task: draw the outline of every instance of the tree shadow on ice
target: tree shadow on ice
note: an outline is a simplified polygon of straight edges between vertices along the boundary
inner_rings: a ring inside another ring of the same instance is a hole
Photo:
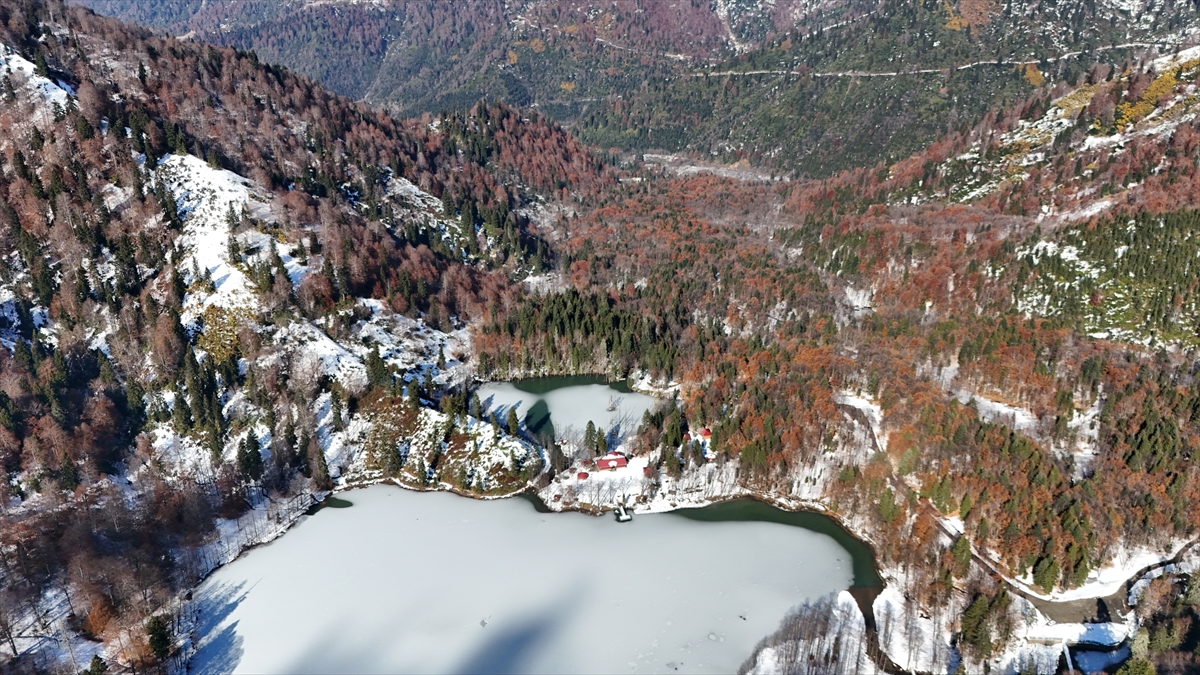
[[[504,675],[528,672],[539,649],[550,642],[565,617],[567,607],[558,607],[510,626],[497,626],[498,630],[459,667],[454,672],[466,675]]]
[[[519,400],[512,404],[505,405],[497,403],[495,395],[490,395],[481,401],[481,411],[484,415],[484,419],[494,418],[499,424],[503,425],[505,421],[509,409],[517,411],[519,416],[524,400]]]
[[[422,658],[423,654],[405,654],[400,657],[403,665],[394,662],[395,654],[382,647],[394,642],[396,627],[381,625],[370,633],[355,632],[352,636],[346,634],[346,625],[335,620],[323,634],[323,639],[307,644],[281,672],[300,673],[424,671],[441,668]],[[566,614],[565,607],[557,607],[516,622],[511,627],[491,623],[469,629],[483,631],[487,636],[462,665],[452,668],[448,672],[470,675],[504,675],[529,672],[540,648],[549,643]],[[228,671],[212,670],[199,672],[227,675]],[[436,651],[438,646],[432,643],[428,649]]]
[[[244,653],[243,638],[237,634],[238,621],[223,625],[236,608],[246,597],[249,591],[244,583],[219,583],[203,588],[194,600],[197,622],[193,637],[199,646],[189,663],[189,672],[204,675],[228,675],[236,669]]]
[[[188,672],[203,675],[231,675],[239,664],[244,653],[243,638],[237,634],[238,621],[221,628],[215,635],[206,636],[203,644],[189,662]]]

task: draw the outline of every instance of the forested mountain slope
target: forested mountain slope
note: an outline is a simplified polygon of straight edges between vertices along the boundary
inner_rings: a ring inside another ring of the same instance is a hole
[[[530,225],[529,214],[546,195],[576,183],[584,195],[611,183],[607,169],[558,128],[499,105],[408,123],[327,92],[317,84],[233,50],[163,38],[61,3],[0,2],[0,247],[0,467],[0,635],[6,672],[56,670],[61,643],[42,641],[47,616],[69,633],[97,641],[77,644],[129,668],[166,657],[140,626],[172,597],[246,545],[245,523],[262,533],[265,504],[294,519],[312,498],[351,474],[379,472],[413,484],[501,495],[522,489],[543,465],[541,449],[481,418],[464,391],[472,349],[464,326],[492,306],[504,306],[516,291],[510,281],[552,266],[554,254]]]
[[[1136,48],[1177,45],[1197,29],[1200,18],[1195,3],[1084,1],[1053,3],[902,0],[875,2],[705,2],[597,3],[580,0],[542,0],[513,3],[488,2],[280,3],[247,0],[195,3],[184,0],[151,4],[121,0],[88,0],[94,9],[256,52],[262,58],[319,79],[335,90],[409,115],[471,105],[481,97],[538,107],[555,119],[574,125],[583,139],[599,146],[635,150],[685,151],[730,162],[744,159],[785,172],[821,176],[879,160],[896,161],[924,147],[948,130],[970,127],[989,109],[1030,93],[1046,79],[1071,83],[1096,62],[1119,64]]]
[[[607,160],[534,110],[474,102],[457,111],[400,120],[243,51],[157,35],[52,1],[0,0],[0,253],[0,512],[0,651],[9,670],[51,670],[68,658],[42,637],[54,621],[79,650],[124,668],[153,668],[187,656],[186,631],[171,622],[173,599],[242,548],[279,533],[319,494],[360,481],[393,480],[409,487],[498,496],[534,487],[560,509],[595,503],[574,477],[598,446],[540,445],[515,415],[500,420],[470,394],[476,379],[592,372],[647,382],[679,395],[645,418],[630,451],[649,469],[635,478],[646,503],[661,505],[752,495],[792,507],[823,508],[875,545],[888,586],[871,607],[881,650],[915,671],[1055,671],[1062,648],[1045,616],[1081,628],[1082,609],[1063,600],[1122,597],[1126,578],[1181,551],[1196,537],[1200,392],[1194,350],[1200,318],[1194,279],[1200,194],[1200,50],[1127,46],[1100,52],[1119,29],[1088,22],[1078,35],[1045,31],[1020,49],[1090,46],[1116,63],[989,64],[950,72],[995,93],[951,126],[894,127],[916,150],[892,162],[877,143],[843,151],[847,168],[810,181],[738,180]],[[882,69],[883,44],[945,68],[1013,37],[991,37],[966,7],[952,8],[960,29],[930,6],[907,18],[942,32],[924,43],[868,16],[840,43],[770,35],[720,68],[807,69],[803,55],[840,69]],[[1195,667],[1196,628],[1185,558],[1128,613],[1101,622],[1120,641],[1144,627],[1158,632],[1145,654],[1167,673]],[[770,94],[757,74],[671,80],[626,102],[654,114],[687,86],[728,88],[729,103]],[[842,100],[863,100],[865,83],[940,75],[817,78],[811,75],[771,75],[789,86],[839,85]],[[571,44],[562,22],[539,50],[517,53],[517,63]],[[1154,8],[1168,29],[1181,31],[1191,7]],[[811,635],[784,630],[774,643],[827,649]],[[1133,37],[1160,29],[1118,17],[1112,20]],[[578,133],[616,133],[616,117]],[[447,33],[438,38],[463,49],[485,48]],[[688,437],[710,428],[708,445]]]

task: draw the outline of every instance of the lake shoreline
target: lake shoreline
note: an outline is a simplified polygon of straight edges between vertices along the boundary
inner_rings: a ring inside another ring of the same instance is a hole
[[[330,498],[344,498],[353,503],[352,493],[380,485],[389,485],[408,492],[446,493],[478,501],[499,501],[513,499],[527,499],[538,512],[549,514],[569,513],[573,512],[598,518],[606,516],[613,509],[575,505],[554,509],[539,496],[536,482],[531,482],[518,490],[498,495],[486,495],[461,490],[450,484],[422,487],[408,485],[392,478],[383,477],[359,478],[335,486],[332,491],[307,493],[311,499],[310,506],[263,539],[244,546],[228,560],[212,568],[187,591],[190,596],[197,591],[217,573],[232,564],[244,559],[249,553],[276,543],[286,534],[315,514],[310,510]],[[786,500],[759,490],[747,489],[742,492],[727,494],[702,501],[677,501],[674,505],[652,511],[643,511],[640,515],[668,514],[745,501],[760,503],[786,514],[809,514],[825,518],[850,538],[862,545],[870,554],[870,564],[879,581],[879,585],[859,584],[858,574],[854,573],[854,581],[847,590],[853,595],[869,625],[873,625],[870,602],[887,585],[887,579],[878,563],[876,548],[870,541],[854,532],[834,513],[819,503],[799,503],[792,500]],[[832,537],[854,562],[855,554],[839,541],[837,537],[802,526],[788,525]],[[190,663],[196,651],[183,655],[183,663]],[[194,646],[194,640],[188,639],[189,646]]]
[[[886,582],[878,562],[878,550],[872,541],[851,529],[837,514],[818,502],[789,500],[758,490],[749,489],[745,492],[732,493],[701,501],[680,501],[663,509],[641,510],[632,509],[633,515],[646,515],[667,514],[748,500],[766,505],[788,514],[808,514],[825,517],[848,536],[868,549],[871,554],[871,564],[882,581],[878,586],[872,585],[854,586],[858,588],[885,588]],[[420,487],[409,485],[394,478],[382,477],[350,482],[336,487],[313,505],[330,498],[378,485],[391,485],[404,490],[423,493],[449,493],[462,497],[482,501],[493,501],[520,498],[535,499],[541,513],[563,513],[574,512],[599,518],[614,512],[614,508],[575,503],[565,504],[560,508],[555,508],[541,498],[536,484],[531,483],[518,490],[502,494],[492,495],[469,492],[447,483],[426,487]]]
[[[732,464],[712,462],[684,467],[681,475],[673,479],[660,478],[651,484],[644,484],[647,499],[631,505],[634,515],[695,511],[743,502],[762,505],[778,512],[782,516],[809,515],[821,518],[829,525],[825,528],[815,528],[791,522],[785,517],[749,518],[744,520],[779,523],[829,537],[848,555],[853,566],[853,578],[849,588],[867,622],[873,624],[869,602],[888,584],[878,562],[878,552],[873,541],[850,528],[841,516],[819,501],[784,498],[758,486],[748,487],[737,481],[736,460]],[[521,486],[498,494],[489,494],[462,488],[443,479],[424,486],[393,477],[387,477],[359,463],[358,469],[338,477],[333,490],[326,492],[309,492],[309,506],[300,513],[277,522],[265,536],[246,543],[233,555],[207,572],[191,590],[197,590],[220,570],[242,559],[251,551],[275,542],[321,508],[321,503],[331,498],[348,497],[351,493],[378,485],[389,484],[410,492],[444,492],[479,501],[496,501],[517,498],[527,499],[538,512],[549,513],[576,512],[601,518],[614,508],[604,501],[594,504],[578,501],[552,501],[546,490],[553,490],[548,461],[544,461],[541,471]],[[644,386],[642,381],[620,381],[614,387],[612,379],[602,375],[564,377],[538,383],[506,383],[535,395],[543,395],[559,386],[606,384],[624,395],[628,392],[643,393],[661,401],[671,390]],[[706,472],[719,471],[723,479],[699,495],[693,487],[705,481]],[[544,460],[548,460],[548,449],[541,443],[536,443]],[[868,575],[861,572],[864,565],[871,571]],[[183,658],[189,663],[195,652]]]
[[[664,598],[678,597],[682,603],[676,610],[685,613],[671,616],[673,603],[654,606],[663,607],[654,630],[639,630],[634,633],[647,647],[652,639],[658,639],[663,619],[674,619],[678,631],[683,626],[697,622],[695,618],[710,616],[709,620],[699,620],[709,625],[691,627],[704,629],[700,632],[689,630],[685,640],[677,634],[657,650],[662,661],[651,660],[657,664],[651,670],[662,670],[664,662],[676,659],[667,652],[690,645],[689,649],[700,649],[688,662],[700,665],[696,660],[707,649],[724,650],[723,661],[711,661],[710,663],[725,663],[730,670],[753,650],[756,641],[776,630],[777,623],[796,604],[854,587],[851,556],[834,540],[815,531],[791,530],[794,535],[781,530],[769,530],[778,533],[763,540],[762,528],[775,528],[770,522],[710,524],[666,517],[642,521],[640,525],[627,527],[599,519],[564,516],[562,519],[540,515],[529,505],[510,502],[503,508],[494,509],[480,505],[472,508],[468,502],[447,496],[440,499],[427,500],[412,494],[421,490],[403,489],[399,491],[374,487],[392,482],[365,481],[345,486],[332,493],[355,504],[350,508],[331,510],[325,515],[333,518],[318,518],[297,530],[301,532],[298,538],[279,538],[269,552],[258,551],[248,558],[250,567],[246,568],[245,550],[230,574],[229,565],[222,566],[225,571],[207,580],[207,585],[202,585],[195,592],[195,609],[190,611],[197,621],[192,631],[192,643],[197,647],[189,659],[196,672],[202,672],[212,660],[211,640],[226,627],[215,632],[215,624],[207,618],[214,612],[213,595],[227,589],[231,581],[251,583],[258,589],[261,569],[293,569],[292,567],[280,568],[275,561],[282,556],[288,559],[309,561],[294,569],[306,569],[319,561],[344,556],[347,551],[358,551],[361,547],[364,552],[350,554],[352,559],[371,563],[362,569],[370,570],[378,566],[370,561],[396,560],[396,555],[376,555],[378,542],[372,543],[377,537],[367,537],[363,546],[346,547],[349,541],[360,541],[357,529],[344,530],[344,523],[376,523],[369,530],[381,532],[378,527],[384,523],[394,523],[386,529],[390,533],[383,538],[403,542],[428,541],[428,538],[410,530],[414,517],[424,532],[460,532],[458,523],[477,522],[484,524],[479,526],[492,533],[490,536],[501,537],[500,541],[512,541],[513,535],[528,538],[528,544],[516,544],[524,550],[528,545],[543,551],[537,554],[539,560],[547,550],[559,551],[569,560],[576,552],[576,546],[585,546],[578,551],[585,551],[589,545],[594,549],[581,559],[601,564],[598,570],[616,569],[610,566],[618,560],[637,561],[631,569],[669,570],[673,565],[664,565],[667,560],[673,563],[680,555],[686,560],[717,560],[710,555],[698,556],[690,552],[693,545],[699,550],[750,552],[752,549],[744,544],[763,542],[762,553],[751,559],[758,559],[765,567],[763,569],[776,570],[768,577],[760,578],[773,580],[765,587],[752,580],[760,577],[752,576],[730,588],[744,587],[745,581],[760,589],[747,596],[727,595],[727,600],[717,601],[717,594],[692,597],[690,593],[677,596],[672,594],[693,588],[700,579],[713,579],[714,583],[720,576],[706,566],[687,565],[674,571],[678,591],[666,590]],[[259,641],[262,636],[261,621],[257,629],[256,624],[247,623],[242,628],[251,632],[238,631],[246,641],[246,660],[242,661],[242,668],[256,669],[263,657],[263,645],[274,645],[273,639],[266,643]],[[511,621],[518,617],[500,606],[485,602],[479,606],[480,616],[491,617],[491,612],[496,611],[496,618],[507,622],[486,630],[509,630],[500,626],[512,626]],[[438,577],[427,577],[415,569],[429,569],[429,554],[422,556],[427,562],[421,563],[405,554],[406,565],[420,565],[402,576],[429,580],[428,583],[443,589],[444,583],[433,580]],[[659,586],[670,578],[670,574],[659,581],[656,574],[621,575],[622,584],[634,584],[634,580],[647,588]],[[495,541],[465,536],[462,533],[450,535],[450,541],[460,545],[469,541],[469,547],[480,547],[499,552]],[[257,604],[248,605],[248,611],[261,615],[265,607],[274,607],[273,595],[261,596],[266,584],[256,591],[259,598]],[[714,614],[692,614],[683,609],[696,603],[716,604],[726,609]],[[350,598],[359,596],[344,584],[358,576],[341,577],[336,584],[338,597]],[[508,594],[508,597],[526,598],[518,602],[525,606],[532,602],[535,606],[543,594],[540,591],[527,598],[523,589]],[[447,551],[433,554],[435,567],[458,559],[458,553]],[[634,612],[628,615],[635,625],[646,620],[631,606],[621,610],[611,609],[605,611],[621,613]],[[327,610],[335,614],[347,607],[358,607],[355,600],[339,601]],[[500,514],[496,517],[520,529],[498,528],[489,524],[495,518],[480,514]],[[376,509],[390,492],[397,507],[381,512]],[[766,607],[758,604],[764,589],[777,587],[769,596],[775,598]],[[721,543],[732,534],[734,541],[742,541],[743,545],[725,549]],[[561,575],[551,575],[547,581],[557,578],[549,586],[557,589],[565,588]],[[445,625],[446,614],[438,608],[433,615],[441,618],[433,624]],[[401,662],[421,658],[418,654],[403,656],[404,651],[398,652],[389,647],[393,654],[402,653]],[[737,613],[749,610],[750,625],[738,620]],[[625,591],[633,594],[628,598],[644,598],[642,591],[635,592],[631,589],[640,587],[635,584]],[[551,566],[553,569],[580,569],[560,562]],[[645,548],[644,545],[652,541],[677,543]],[[368,613],[362,616],[373,616],[369,608],[378,604],[372,601],[361,606]],[[641,557],[642,552],[659,561],[648,565]],[[727,636],[733,641],[718,649],[713,641],[725,642]],[[510,578],[510,574],[493,570],[491,573],[503,578]],[[572,601],[581,600],[589,594],[570,595]],[[283,579],[293,587],[297,581],[289,576]],[[716,538],[703,536],[710,526]],[[459,602],[458,616],[462,615],[461,607],[476,606]],[[669,537],[683,537],[683,539],[662,539],[663,534],[673,533]],[[596,578],[596,571],[586,572],[588,579]],[[529,588],[547,588],[544,581]],[[576,663],[589,663],[586,654]],[[795,592],[779,592],[795,585]],[[335,530],[341,534],[329,539],[328,535]],[[476,565],[470,561],[470,555],[461,564]],[[564,540],[563,535],[573,532],[570,540]],[[745,607],[735,597],[745,597]],[[422,490],[426,492],[449,492],[445,490]],[[601,668],[603,661],[597,661],[594,668]],[[521,563],[521,569],[530,569],[527,563]],[[403,603],[405,600],[389,600],[389,603]],[[348,514],[361,513],[346,521]],[[323,571],[318,578],[330,579]],[[228,614],[217,612],[216,616],[224,617]],[[599,619],[587,619],[592,625]],[[406,621],[395,625],[397,627],[407,625]],[[741,554],[734,554],[736,559],[742,560]],[[253,651],[248,648],[253,644],[258,648]],[[710,672],[711,665],[700,672]],[[719,672],[733,672],[722,667]],[[336,662],[330,669],[339,670]],[[285,611],[287,615],[295,615],[294,611]],[[432,550],[422,544],[421,550]],[[305,582],[304,587],[317,588]],[[688,544],[681,548],[678,545],[686,541]],[[528,496],[527,492],[512,496]],[[498,563],[501,559],[496,559],[488,565]],[[615,586],[611,590],[615,592],[621,587]],[[612,625],[608,619],[603,625]],[[601,669],[609,673],[608,666]],[[574,539],[575,544],[565,543]],[[598,597],[607,597],[605,592]],[[394,625],[384,620],[383,624]],[[313,600],[323,604],[324,600]],[[300,518],[300,521],[307,521],[307,518]],[[381,567],[390,568],[386,563]],[[408,588],[404,583],[399,587]]]

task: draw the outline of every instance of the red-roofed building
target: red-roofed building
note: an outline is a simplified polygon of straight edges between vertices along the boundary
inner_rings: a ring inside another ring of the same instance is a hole
[[[606,469],[613,470],[627,465],[627,460],[625,456],[616,453],[606,455],[596,460],[597,469],[600,470]]]
[[[702,439],[706,441],[710,440],[712,435],[711,431],[707,427],[700,430],[699,434]]]
[[[577,478],[581,480],[585,480],[587,479],[589,475],[587,472],[581,472],[583,471],[577,473]]]

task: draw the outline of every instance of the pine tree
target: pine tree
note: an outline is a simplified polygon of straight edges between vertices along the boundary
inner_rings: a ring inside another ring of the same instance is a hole
[[[48,78],[50,74],[47,62],[43,50],[38,49],[35,55],[35,72],[42,77]]]
[[[150,649],[156,658],[160,661],[165,659],[169,656],[171,648],[171,639],[168,630],[168,623],[158,616],[153,616],[147,622],[145,628]]]
[[[227,258],[230,263],[236,264],[241,262],[241,253],[239,243],[234,235],[230,234],[227,241]]]
[[[884,490],[884,492],[880,499],[878,507],[880,517],[886,523],[891,524],[899,514],[899,509],[896,505],[894,491],[889,487]]]
[[[960,570],[966,570],[971,558],[971,551],[969,539],[964,535],[955,540],[950,550],[953,557]]]
[[[251,432],[246,435],[241,442],[237,454],[237,462],[239,474],[247,482],[257,481],[262,477],[264,470],[264,464],[262,458],[261,449],[257,437]]]
[[[978,657],[985,658],[990,656],[992,639],[988,619],[990,604],[988,598],[983,595],[978,595],[964,613],[961,622],[963,642],[971,648]]]
[[[664,431],[663,442],[669,447],[674,448],[679,446],[683,442],[682,417],[680,410],[674,406],[667,417]]]
[[[365,364],[369,383],[374,387],[385,388],[390,384],[391,374],[386,364],[383,360],[377,347],[368,353]]]
[[[84,675],[103,675],[108,672],[109,668],[105,660],[98,655],[94,655],[92,658],[88,668],[84,672],[83,670]]]
[[[324,453],[319,444],[310,441],[310,446],[311,456],[313,460],[309,463],[313,466],[312,473],[312,478],[318,490],[327,490],[331,489],[333,485]]]
[[[282,439],[284,445],[290,453],[290,457],[294,466],[298,466],[303,460],[303,455],[298,450],[298,440],[295,425],[290,419],[285,426]]]
[[[1047,594],[1053,590],[1058,581],[1060,573],[1060,569],[1059,564],[1056,559],[1051,556],[1046,556],[1037,561],[1034,567],[1033,578],[1036,585],[1043,589]]]
[[[18,418],[19,412],[11,398],[5,393],[0,390],[0,426],[11,431],[16,431],[18,422]],[[18,344],[23,344],[19,340]]]
[[[181,392],[177,389],[175,389],[174,403],[172,411],[172,420],[176,433],[181,434],[187,434],[191,429],[192,416],[188,405]]]
[[[384,475],[390,477],[398,475],[402,469],[404,464],[404,457],[401,453],[397,443],[391,442],[386,445],[381,451],[378,459],[379,463],[379,468],[383,471]]]
[[[79,484],[79,477],[77,468],[75,463],[70,456],[64,453],[60,464],[59,475],[59,480],[60,488],[66,491],[74,491]]]
[[[506,427],[509,434],[515,436],[519,434],[520,427],[518,417],[514,408],[510,407],[508,411],[506,422]]]
[[[333,426],[336,430],[342,430],[344,426],[343,417],[343,403],[342,398],[337,388],[333,388],[330,393],[331,397],[330,401],[332,422]]]

